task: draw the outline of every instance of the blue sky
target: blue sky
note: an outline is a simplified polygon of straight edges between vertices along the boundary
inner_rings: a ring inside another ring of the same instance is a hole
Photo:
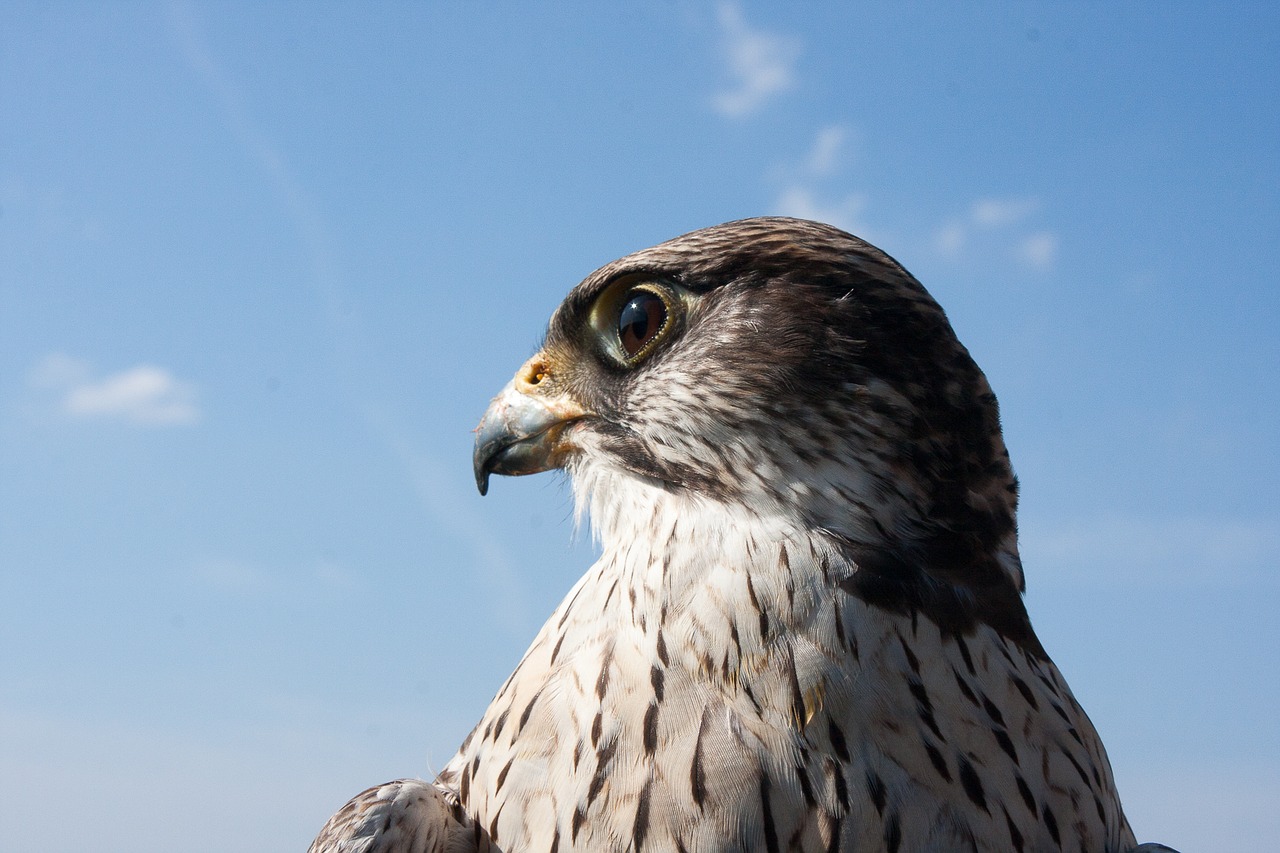
[[[1280,578],[1280,295],[1280,13],[1267,4],[982,5],[814,4],[513,4],[8,4],[0,10],[0,833],[5,849],[130,851],[303,849],[330,811],[368,783],[431,772],[447,760],[546,616],[593,557],[589,536],[573,538],[570,497],[554,475],[498,481],[482,501],[470,475],[471,431],[489,399],[535,347],[548,315],[571,286],[606,260],[697,227],[769,212],[823,218],[870,239],[903,262],[936,296],[997,390],[1022,491],[1021,538],[1033,623],[1106,740],[1138,836],[1204,852],[1256,848],[1280,834]]]

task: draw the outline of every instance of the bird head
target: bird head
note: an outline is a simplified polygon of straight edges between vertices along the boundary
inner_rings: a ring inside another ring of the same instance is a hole
[[[883,554],[891,565],[929,566],[928,584],[955,578],[1023,584],[1016,551],[1016,484],[1000,430],[997,404],[986,379],[955,335],[941,308],[911,274],[879,249],[832,226],[793,218],[746,219],[696,231],[606,264],[574,288],[552,316],[544,344],[492,402],[478,429],[473,465],[482,495],[492,474],[521,475],[560,467],[596,492],[627,486],[747,508],[761,518],[785,517],[795,524],[826,532],[866,554]]]

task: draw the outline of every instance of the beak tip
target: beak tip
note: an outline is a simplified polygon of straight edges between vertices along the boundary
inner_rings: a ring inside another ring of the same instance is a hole
[[[491,402],[475,431],[473,466],[478,491],[483,497],[488,493],[490,474],[515,476],[536,473],[560,466],[558,442],[561,428],[582,415],[576,407],[570,408],[562,402],[548,402],[516,390],[513,379]]]

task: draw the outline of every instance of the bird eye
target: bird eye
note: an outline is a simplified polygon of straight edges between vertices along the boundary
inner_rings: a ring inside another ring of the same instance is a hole
[[[595,298],[587,316],[588,330],[601,354],[617,368],[632,369],[650,356],[681,327],[687,306],[693,297],[677,284],[645,275],[628,275],[616,280]]]
[[[665,301],[653,292],[638,289],[632,292],[623,304],[618,317],[617,331],[622,349],[628,357],[634,357],[656,338],[666,325],[668,318],[668,310]]]

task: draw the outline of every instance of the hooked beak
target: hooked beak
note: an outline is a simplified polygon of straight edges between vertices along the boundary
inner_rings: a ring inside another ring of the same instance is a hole
[[[477,428],[473,462],[477,486],[481,495],[487,494],[489,474],[526,475],[561,467],[570,447],[564,436],[565,428],[588,414],[580,405],[562,396],[548,396],[538,393],[544,369],[536,356],[530,360],[490,403]]]

